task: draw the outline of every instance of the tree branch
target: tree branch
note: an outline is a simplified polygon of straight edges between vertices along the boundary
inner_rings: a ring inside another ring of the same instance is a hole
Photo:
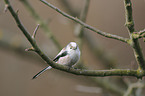
[[[126,24],[124,24],[128,27],[129,33],[133,33],[135,31],[134,27],[134,23],[132,15],[132,5],[130,0],[124,0],[125,10]]]
[[[38,30],[39,26],[39,24],[38,24],[33,33],[32,38],[35,38],[37,30]]]
[[[138,72],[142,72],[142,70],[145,70],[145,62],[143,54],[141,49],[140,46],[138,39],[137,37],[136,39],[136,36],[133,32],[135,31],[134,27],[134,23],[132,15],[132,7],[131,0],[124,0],[125,9],[126,21],[126,25],[128,29],[130,37],[130,39],[131,39],[129,43],[133,49],[134,53],[134,55],[138,64],[139,68],[138,66]]]
[[[139,34],[140,35],[141,35],[145,34],[145,29],[142,30],[138,32]]]
[[[69,15],[66,13],[60,10],[60,9],[49,3],[44,0],[39,0],[42,2],[46,5],[55,10],[56,11],[69,19],[70,19],[76,22],[77,23],[78,23],[84,27],[93,31],[94,32],[95,32],[105,37],[114,39],[127,43],[127,41],[130,39],[126,38],[112,34],[101,31],[85,23],[77,18],[74,17]]]
[[[134,34],[133,33],[134,37],[134,38],[138,39],[141,38],[145,38],[145,29],[142,30],[138,31],[140,32],[133,32]]]
[[[92,52],[94,53],[97,58],[99,58],[99,60],[103,63],[104,67],[109,68],[110,70],[110,68],[114,69],[116,64],[116,59],[115,61],[114,57],[111,57],[107,55],[106,56],[107,52],[103,50],[101,49],[103,49],[102,46],[98,45],[98,43],[101,43],[99,42],[98,42],[88,34],[90,31],[90,30],[85,29],[84,31],[83,29],[83,37],[84,37],[86,38],[88,42],[88,46],[90,47]],[[76,16],[72,14],[74,13],[78,13],[73,10],[71,9],[73,9],[67,0],[59,0],[59,1],[62,5],[63,6],[65,7],[65,10],[74,16]],[[86,4],[82,10],[85,10],[83,11],[85,12],[81,11],[80,15],[81,14],[82,14],[86,15],[85,18],[87,15],[87,11],[88,9],[87,8],[89,4],[87,6]],[[77,23],[76,26],[78,27],[73,30],[77,31],[75,33],[79,32],[80,28],[81,30],[80,25],[84,30],[83,25],[82,27],[81,25]],[[82,20],[84,23],[85,21],[83,21],[84,19],[81,19],[81,15],[79,19]],[[78,34],[77,34],[77,36],[82,36]],[[78,14],[75,15],[78,16]],[[97,44],[93,44],[96,43],[97,43]],[[68,6],[69,4],[70,6]],[[85,11],[86,9],[86,13]]]
[[[142,71],[142,74],[136,70],[125,69],[121,69],[105,70],[86,70],[76,69],[70,68],[66,66],[59,64],[58,64],[54,62],[49,58],[40,50],[35,41],[36,40],[31,37],[31,36],[22,24],[18,16],[10,4],[9,0],[4,0],[7,5],[8,5],[8,9],[15,20],[18,26],[23,33],[31,44],[32,46],[35,50],[35,51],[43,60],[47,62],[47,64],[48,64],[54,68],[57,69],[70,73],[77,75],[90,76],[102,77],[107,76],[133,76],[138,78],[142,78],[140,77],[145,76],[145,71]]]

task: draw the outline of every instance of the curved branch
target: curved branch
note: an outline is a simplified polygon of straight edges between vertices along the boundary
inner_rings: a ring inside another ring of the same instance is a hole
[[[127,41],[130,39],[126,38],[112,34],[101,31],[85,23],[77,18],[74,17],[69,15],[66,13],[60,10],[60,9],[49,3],[44,0],[39,0],[42,2],[56,11],[69,19],[70,19],[78,23],[84,27],[93,31],[105,37],[114,39],[127,43]]]
[[[4,0],[8,7],[8,9],[12,15],[16,22],[18,26],[28,40],[31,44],[33,47],[35,52],[48,64],[54,68],[57,69],[70,73],[77,75],[90,76],[102,77],[107,76],[133,76],[139,78],[143,77],[144,75],[145,77],[145,71],[139,72],[141,71],[126,69],[121,69],[105,70],[86,70],[76,69],[70,68],[66,66],[58,64],[54,62],[43,53],[37,45],[34,38],[32,38],[28,31],[25,28],[22,24],[20,20],[19,19],[18,15],[16,13],[13,9],[11,5],[10,4],[9,0]]]

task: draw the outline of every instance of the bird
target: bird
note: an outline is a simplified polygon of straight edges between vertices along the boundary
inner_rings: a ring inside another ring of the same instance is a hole
[[[67,66],[71,68],[72,67],[79,61],[81,52],[80,51],[79,47],[78,47],[77,43],[73,42],[69,42],[71,43],[67,44],[67,46],[62,49],[56,56],[53,60],[55,62],[59,64]],[[35,75],[34,75],[32,79],[34,79],[38,77],[40,75],[47,70],[53,68],[50,66],[48,66],[42,70]]]

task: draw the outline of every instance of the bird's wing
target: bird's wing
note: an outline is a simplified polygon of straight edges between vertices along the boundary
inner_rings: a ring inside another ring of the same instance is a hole
[[[61,56],[62,57],[63,57],[67,55],[67,50],[66,52],[64,47],[53,60],[53,61],[57,62]],[[33,77],[32,79],[34,79],[47,70],[52,68],[53,67],[49,66],[45,68],[39,72],[34,76]]]
[[[57,62],[58,61],[60,57],[63,57],[67,55],[67,50],[66,52],[64,47],[53,60],[53,61]]]

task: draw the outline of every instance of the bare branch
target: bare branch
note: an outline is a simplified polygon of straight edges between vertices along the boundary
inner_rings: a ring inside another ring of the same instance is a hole
[[[32,38],[34,39],[36,35],[36,33],[39,27],[39,24],[38,24],[33,33]]]
[[[145,38],[145,29],[142,29],[144,30],[140,30],[139,32],[133,32],[134,38],[138,39],[141,38]]]
[[[138,32],[140,35],[145,34],[145,29],[142,30]]]
[[[8,7],[8,6],[9,5],[5,4],[4,12],[6,12]]]
[[[125,9],[126,21],[126,25],[128,29],[130,37],[130,42],[129,43],[133,49],[134,53],[134,55],[138,64],[138,71],[141,72],[143,71],[141,70],[145,70],[145,62],[143,54],[141,49],[140,46],[138,39],[137,37],[136,39],[136,34],[132,33],[135,31],[134,27],[134,23],[132,13],[132,5],[131,0],[124,0]]]
[[[133,33],[135,31],[134,27],[134,23],[132,13],[132,5],[130,0],[124,0],[125,10],[126,24],[124,24],[128,27],[129,33]]]
[[[48,64],[54,68],[57,69],[70,73],[77,75],[90,76],[102,77],[109,76],[133,76],[139,78],[143,78],[141,77],[145,76],[145,72],[143,69],[142,72],[138,71],[138,70],[122,69],[105,70],[86,70],[76,69],[70,68],[66,66],[59,64],[58,64],[54,62],[43,53],[37,45],[35,41],[30,35],[23,25],[22,25],[21,21],[20,21],[18,16],[15,12],[10,4],[9,0],[5,0],[5,3],[9,5],[8,8],[8,9],[12,15],[16,22],[18,26],[28,40],[31,44],[33,48],[34,48],[36,53],[45,61],[48,63],[46,64]]]
[[[69,19],[70,19],[76,22],[77,23],[78,23],[84,27],[93,31],[94,32],[95,32],[105,37],[114,39],[127,43],[127,41],[130,39],[126,38],[112,34],[101,31],[85,23],[77,18],[74,17],[69,15],[66,13],[60,10],[60,9],[49,3],[44,0],[39,0],[48,6],[56,11]]]
[[[36,50],[32,47],[30,48],[25,49],[25,51],[34,51]]]

